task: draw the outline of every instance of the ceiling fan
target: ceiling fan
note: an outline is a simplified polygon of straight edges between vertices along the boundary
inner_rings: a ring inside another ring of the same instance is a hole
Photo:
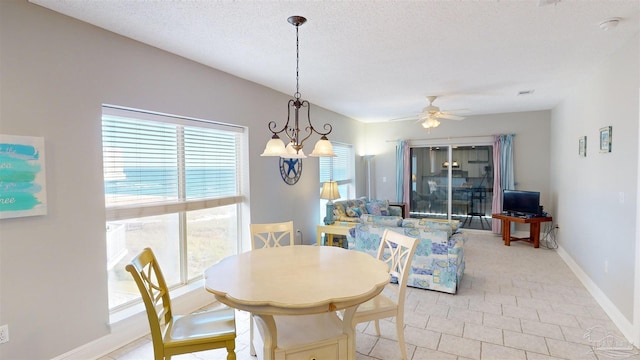
[[[422,122],[422,126],[430,131],[431,128],[434,128],[440,125],[440,119],[455,120],[461,120],[465,118],[458,115],[452,114],[453,110],[451,111],[445,111],[441,110],[438,106],[433,105],[433,103],[437,98],[437,96],[427,96],[427,100],[429,101],[429,105],[423,109],[421,113],[416,116],[412,116],[408,117],[392,119],[391,121],[403,121],[416,119],[416,122]]]

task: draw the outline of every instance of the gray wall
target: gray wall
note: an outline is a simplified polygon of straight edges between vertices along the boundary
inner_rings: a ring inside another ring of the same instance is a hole
[[[395,199],[396,193],[395,164],[395,148],[397,139],[422,140],[441,139],[443,143],[455,142],[456,138],[473,137],[484,135],[505,134],[516,134],[514,141],[514,171],[518,189],[541,191],[541,201],[548,213],[553,213],[550,200],[549,181],[550,135],[550,111],[531,112],[470,116],[461,121],[443,120],[438,128],[432,129],[429,135],[420,124],[410,121],[390,124],[382,123],[368,125],[366,131],[368,141],[365,145],[370,153],[377,154],[374,158],[375,178],[375,193],[377,198],[384,198]]]
[[[58,14],[22,0],[0,1],[0,133],[5,134],[45,137],[48,213],[44,216],[0,220],[0,324],[9,324],[11,342],[0,345],[0,359],[45,359],[58,355],[105,335],[109,332],[108,316],[103,184],[101,165],[101,104],[106,103],[243,125],[249,127],[250,196],[246,199],[252,212],[242,221],[265,222],[293,220],[296,228],[301,229],[305,243],[315,243],[315,226],[319,220],[319,198],[318,162],[316,158],[304,159],[302,179],[294,186],[286,185],[280,178],[277,158],[259,157],[268,138],[267,120],[285,118],[284,107],[290,96],[232,76]],[[328,121],[335,127],[329,139],[358,145],[364,125],[340,115],[314,106],[311,115],[318,125]],[[362,182],[362,173],[357,173],[358,182]]]
[[[560,227],[558,235],[561,246],[630,323],[633,319],[636,252],[636,217],[638,178],[638,154],[639,88],[640,84],[638,35],[577,86],[571,95],[552,112],[552,155],[551,159],[553,204],[556,209],[555,218]],[[599,128],[611,125],[613,134],[612,153],[599,153]],[[578,157],[578,138],[582,136],[587,136],[587,158]],[[605,273],[605,261],[609,267]]]

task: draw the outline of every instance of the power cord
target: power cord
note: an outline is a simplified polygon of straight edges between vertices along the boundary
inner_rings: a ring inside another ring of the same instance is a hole
[[[547,249],[557,249],[558,245],[556,239],[557,226],[552,222],[546,222],[543,229],[543,234],[540,242],[540,246]]]

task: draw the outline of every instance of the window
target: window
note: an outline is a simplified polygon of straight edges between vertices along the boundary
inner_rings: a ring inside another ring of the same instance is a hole
[[[422,218],[451,218],[460,220],[463,228],[488,229],[492,212],[493,182],[493,159],[490,155],[493,151],[493,145],[470,142],[470,144],[456,145],[441,144],[437,146],[411,146],[411,157],[412,191],[410,197],[410,211],[411,217]]]
[[[355,197],[354,172],[354,157],[353,148],[350,144],[332,143],[336,157],[319,157],[320,190],[323,183],[330,180],[335,180],[338,184],[338,188],[340,195],[340,199],[349,199]],[[327,200],[321,199],[320,206],[321,222],[326,214],[326,204]]]
[[[179,287],[200,278],[206,267],[227,256],[238,253],[239,245],[239,204],[242,200],[240,184],[241,174],[239,165],[244,144],[244,128],[204,121],[103,106],[102,122],[104,183],[106,213],[107,262],[110,310],[115,310],[139,301],[140,295],[130,275],[124,268],[128,261],[145,247],[152,247],[161,264],[168,286]]]

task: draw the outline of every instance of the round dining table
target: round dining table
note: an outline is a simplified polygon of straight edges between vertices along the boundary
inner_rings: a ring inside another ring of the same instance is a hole
[[[264,359],[273,358],[273,349],[277,347],[277,330],[273,316],[284,315],[310,315],[344,310],[342,325],[343,332],[347,335],[347,351],[349,359],[355,359],[355,326],[353,318],[358,305],[367,301],[379,294],[390,281],[389,270],[387,264],[363,252],[328,246],[295,245],[257,249],[225,258],[205,270],[205,287],[220,302],[234,308],[250,312],[259,319],[256,324],[261,327],[264,334]]]

